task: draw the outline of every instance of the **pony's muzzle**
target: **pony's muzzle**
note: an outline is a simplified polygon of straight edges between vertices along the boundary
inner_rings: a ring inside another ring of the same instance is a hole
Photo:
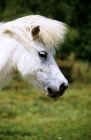
[[[48,96],[52,98],[54,98],[62,96],[67,88],[68,88],[68,84],[64,83],[62,83],[59,87],[59,91],[56,91],[54,88],[50,87],[47,88]]]

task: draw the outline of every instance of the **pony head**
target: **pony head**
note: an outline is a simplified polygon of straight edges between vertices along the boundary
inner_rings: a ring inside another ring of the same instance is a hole
[[[63,42],[65,34],[66,34],[67,30],[65,24],[61,22],[43,17],[38,15],[34,15],[36,16],[29,16],[21,18],[15,20],[4,24],[3,27],[3,34],[7,34],[12,43],[12,48],[14,49],[11,49],[13,53],[12,56],[12,64],[15,70],[21,73],[22,77],[28,81],[30,83],[31,83],[35,86],[45,91],[48,96],[53,98],[61,96],[67,88],[68,86],[68,82],[59,69],[54,59],[55,52],[55,48],[57,47],[59,43]]]

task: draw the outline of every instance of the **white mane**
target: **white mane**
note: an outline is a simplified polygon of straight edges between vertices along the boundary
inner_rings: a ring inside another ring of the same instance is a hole
[[[20,41],[25,45],[23,46],[29,46],[31,40],[32,42],[33,38],[31,34],[31,32],[32,28],[36,26],[40,26],[40,31],[39,36],[38,36],[40,40],[42,40],[47,47],[51,47],[55,46],[55,47],[61,42],[63,42],[64,37],[67,31],[65,24],[61,22],[54,20],[43,17],[38,15],[33,15],[35,16],[28,16],[20,18],[10,22],[5,23],[2,25],[1,23],[0,27],[3,27],[1,28],[0,28],[0,32],[1,36],[3,34],[7,34],[7,33],[14,36]]]

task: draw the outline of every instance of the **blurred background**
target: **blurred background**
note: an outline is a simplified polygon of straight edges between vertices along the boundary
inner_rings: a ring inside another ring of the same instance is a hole
[[[48,97],[44,96],[42,92],[34,88],[26,83],[22,80],[21,76],[18,76],[11,81],[8,85],[3,88],[0,95],[0,120],[1,118],[0,127],[0,138],[3,140],[7,138],[12,140],[17,138],[22,140],[37,140],[39,137],[39,140],[55,140],[59,139],[68,140],[91,140],[91,132],[90,134],[91,126],[91,67],[91,1],[83,0],[85,1],[79,0],[47,0],[49,1],[43,0],[36,0],[38,1],[30,0],[0,0],[0,22],[6,22],[21,17],[29,15],[33,15],[37,14],[41,15],[61,21],[67,24],[69,30],[67,34],[64,42],[59,49],[55,57],[58,64],[61,70],[65,76],[68,80],[70,85],[65,94],[61,99],[49,99]]]

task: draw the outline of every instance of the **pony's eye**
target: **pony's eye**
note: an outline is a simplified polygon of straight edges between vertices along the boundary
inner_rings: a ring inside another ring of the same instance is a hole
[[[38,53],[41,58],[45,58],[46,60],[47,56],[47,52],[43,51],[42,51],[38,52]]]

